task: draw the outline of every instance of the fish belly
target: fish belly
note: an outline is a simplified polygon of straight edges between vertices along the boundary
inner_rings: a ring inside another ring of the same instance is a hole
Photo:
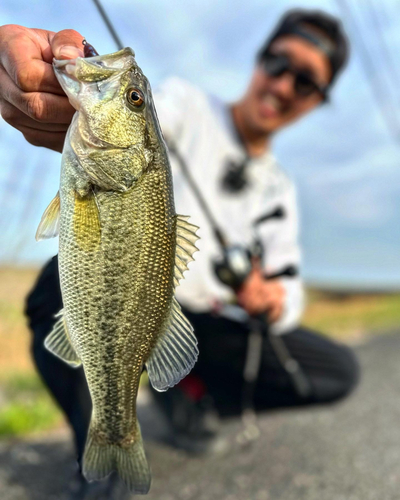
[[[62,211],[60,227],[60,276],[66,322],[72,343],[83,365],[93,405],[93,411],[84,462],[97,463],[99,454],[103,456],[105,446],[109,454],[107,465],[103,469],[87,470],[87,479],[98,479],[107,475],[108,466],[116,468],[127,483],[135,481],[134,488],[140,488],[135,471],[120,471],[119,462],[123,465],[129,462],[121,453],[130,453],[136,456],[135,462],[142,462],[142,478],[147,478],[147,465],[142,447],[140,432],[136,416],[136,398],[143,365],[164,329],[170,313],[173,294],[173,274],[176,239],[174,228],[174,211],[170,196],[160,189],[159,179],[152,186],[149,179],[127,193],[96,192],[96,202],[99,212],[101,238],[90,249],[77,235],[75,218],[76,193],[67,185],[60,190]]]
[[[172,283],[175,239],[171,221],[172,209],[166,205],[169,199],[148,186],[144,185],[127,193],[99,192],[96,196],[100,216],[101,236],[100,245],[90,250],[80,248],[74,233],[73,215],[69,217],[68,230],[64,232],[62,220],[60,254],[60,272],[66,319],[71,338],[78,355],[82,361],[93,402],[93,416],[104,434],[113,442],[125,439],[128,433],[133,433],[136,423],[135,404],[142,367],[162,331],[170,312],[173,290]],[[67,192],[68,204],[74,203],[74,193]]]

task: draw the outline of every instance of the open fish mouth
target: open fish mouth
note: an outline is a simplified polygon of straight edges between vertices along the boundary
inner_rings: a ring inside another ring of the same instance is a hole
[[[134,57],[135,55],[133,50],[128,47],[116,52],[105,55],[98,55],[90,57],[79,57],[75,59],[67,59],[63,60],[57,59],[53,59],[53,65],[56,71],[61,71],[65,70],[74,73],[79,65],[91,65],[96,66],[99,68],[103,68],[106,72],[110,70],[124,70],[133,65],[137,67]],[[72,66],[66,70],[66,69],[70,65]],[[76,69],[72,69],[74,65]]]
[[[79,111],[79,106],[78,96],[82,88],[82,84],[98,82],[105,80],[130,68],[137,67],[133,50],[129,48],[126,48],[117,52],[106,55],[99,55],[85,58],[81,57],[74,59],[59,60],[53,59],[53,68],[61,86],[68,97],[73,107]]]
[[[53,68],[60,84],[62,88],[68,97],[71,104],[78,112],[80,105],[78,97],[81,87],[80,83],[76,77],[76,73],[77,61],[82,58],[76,58],[78,59],[62,60],[53,59]]]

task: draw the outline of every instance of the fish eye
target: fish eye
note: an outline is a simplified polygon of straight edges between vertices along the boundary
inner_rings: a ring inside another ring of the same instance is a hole
[[[137,109],[140,109],[144,104],[144,96],[140,89],[134,88],[129,88],[126,94],[128,103],[132,106]]]

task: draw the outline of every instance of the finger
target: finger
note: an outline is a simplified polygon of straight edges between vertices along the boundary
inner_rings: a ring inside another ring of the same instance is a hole
[[[275,298],[282,297],[284,296],[285,292],[284,288],[283,287],[280,282],[276,281],[270,281],[268,280],[263,282],[263,294],[267,297]]]
[[[27,115],[11,104],[1,99],[0,100],[0,113],[5,122],[18,129],[22,126],[33,128],[40,130],[54,132],[66,132],[70,124],[65,124],[43,123],[36,121],[28,117]]]
[[[251,303],[246,295],[242,295],[241,297],[237,297],[237,301],[240,307],[241,307],[247,311],[248,312],[250,311],[248,310],[251,304]]]
[[[280,318],[282,314],[282,310],[278,308],[274,308],[268,315],[269,320],[272,324],[273,323],[277,322]]]
[[[252,293],[251,290],[246,290],[239,296],[238,297],[238,303],[243,307],[247,309],[249,307],[254,303],[254,299],[257,299],[257,296]]]
[[[273,323],[279,320],[282,315],[283,311],[283,309],[282,304],[281,304],[277,302],[272,305],[268,311],[268,318],[271,323]]]
[[[268,286],[276,291],[280,293],[284,293],[284,286],[283,286],[281,281],[277,279],[273,279],[275,280],[267,280],[265,281]]]
[[[19,130],[22,132],[26,140],[31,144],[35,146],[42,147],[53,150],[61,153],[63,148],[66,132],[55,132],[39,131],[35,129],[28,127],[21,127]]]
[[[2,48],[0,52],[0,61],[1,65],[16,85],[22,90],[26,92],[34,92],[38,91],[47,92],[51,92],[62,96],[63,92],[55,76],[52,66],[52,64],[43,60],[43,55],[46,49],[43,45],[43,38],[39,37],[33,30],[28,30],[17,33],[9,39],[2,42]],[[47,44],[49,48],[49,41]]]
[[[264,302],[257,297],[246,297],[246,300],[242,303],[242,307],[250,314],[257,314],[263,312],[265,312],[267,309]]]
[[[262,295],[264,302],[269,305],[277,300],[279,297],[274,289],[266,288],[264,288],[261,295]]]
[[[70,124],[75,111],[69,102],[67,96],[59,96],[51,93],[35,92],[23,92],[12,82],[10,78],[4,78],[4,73],[0,79],[1,85],[1,94],[3,99],[7,101],[22,112],[35,121],[46,123]]]
[[[56,59],[73,59],[77,57],[84,57],[84,49],[83,42],[84,38],[81,34],[74,30],[68,29],[59,32],[55,34],[51,41],[51,47],[53,54]]]

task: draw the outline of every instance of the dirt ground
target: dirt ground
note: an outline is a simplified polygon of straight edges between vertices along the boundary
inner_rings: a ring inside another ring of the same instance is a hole
[[[163,435],[163,424],[149,399],[141,400],[140,417],[147,453],[153,471],[153,484],[147,500],[398,500],[400,488],[400,332],[375,338],[357,349],[363,372],[362,381],[355,393],[339,405],[266,414],[260,417],[261,436],[252,446],[243,448],[236,445],[235,438],[241,427],[238,420],[224,424],[223,435],[227,441],[227,446],[223,452],[209,456],[193,458],[160,442]],[[0,499],[5,500],[67,500],[67,495],[76,471],[69,435],[64,431],[32,440],[4,441],[0,444]]]

